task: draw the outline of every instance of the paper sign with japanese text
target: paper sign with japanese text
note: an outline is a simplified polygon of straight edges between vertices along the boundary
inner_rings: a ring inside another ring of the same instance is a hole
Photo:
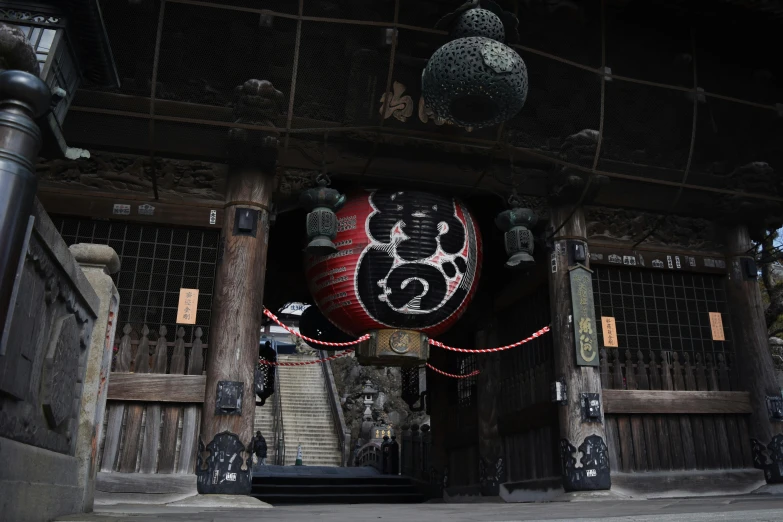
[[[717,312],[709,312],[710,321],[712,332],[712,339],[716,341],[725,341],[725,336],[723,326],[721,313]]]
[[[602,325],[603,339],[603,343],[605,347],[618,348],[618,341],[616,327],[616,322],[614,317],[607,317],[601,316]]]
[[[177,314],[177,324],[195,324],[197,311],[199,290],[197,289],[191,289],[181,288],[180,293]]]

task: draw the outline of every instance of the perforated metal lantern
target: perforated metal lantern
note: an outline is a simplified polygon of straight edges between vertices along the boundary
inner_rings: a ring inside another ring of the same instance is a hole
[[[535,264],[533,256],[534,250],[534,237],[530,229],[534,227],[538,220],[537,216],[531,209],[515,207],[500,213],[496,218],[495,223],[504,233],[505,249],[509,258],[504,266],[514,269],[526,268]]]
[[[422,74],[422,91],[425,103],[437,116],[457,125],[469,128],[478,128],[497,125],[514,117],[524,106],[528,89],[527,69],[522,59],[513,49],[500,42],[486,37],[468,37],[454,40],[445,44],[433,54]]]
[[[305,190],[300,197],[300,204],[311,211],[307,214],[306,227],[307,234],[310,241],[305,249],[306,253],[318,256],[322,256],[338,252],[333,242],[337,234],[337,218],[335,212],[341,208],[345,202],[345,196],[338,191],[327,187],[328,177],[323,176],[318,178],[319,187]]]
[[[499,16],[489,10],[480,8],[467,10],[460,15],[450,33],[450,36],[454,38],[461,38],[479,36],[487,37],[494,40],[501,42],[505,41],[505,32],[503,23]]]

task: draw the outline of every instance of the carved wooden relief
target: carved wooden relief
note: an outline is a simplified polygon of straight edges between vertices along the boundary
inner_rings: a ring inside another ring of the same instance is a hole
[[[641,244],[646,245],[657,245],[694,250],[721,250],[723,245],[714,224],[706,219],[670,215],[666,216],[659,222],[659,215],[644,212],[602,207],[586,207],[587,235],[590,241],[603,240],[623,242],[634,242],[641,238],[655,226],[653,233]]]

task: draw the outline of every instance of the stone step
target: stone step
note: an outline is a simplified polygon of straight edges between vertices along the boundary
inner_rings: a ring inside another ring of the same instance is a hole
[[[316,455],[324,457],[335,457],[338,453],[337,448],[307,448],[302,445],[302,452],[306,455]],[[290,451],[296,452],[296,448],[299,446],[287,446],[285,450],[286,454]]]
[[[291,397],[287,398],[282,401],[283,411],[285,414],[285,408],[295,405],[304,406],[306,407],[309,406],[316,408],[317,407],[328,407],[328,401],[320,399],[316,397],[302,395],[304,396]]]

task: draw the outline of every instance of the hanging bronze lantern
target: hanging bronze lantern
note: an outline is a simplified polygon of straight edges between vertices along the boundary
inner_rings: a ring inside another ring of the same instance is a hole
[[[335,212],[345,204],[346,197],[337,190],[329,188],[330,180],[327,174],[322,173],[315,179],[319,186],[305,190],[300,197],[300,204],[309,211],[306,222],[306,227],[309,243],[305,249],[306,253],[315,256],[323,256],[336,253],[337,249],[333,242],[337,234],[337,218]]]
[[[430,59],[422,74],[422,91],[425,103],[437,117],[468,129],[492,126],[511,119],[521,110],[525,102],[528,90],[527,69],[521,57],[502,41],[516,41],[518,21],[513,15],[503,10],[491,1],[472,0],[441,20],[436,27],[449,30],[451,40],[436,51]]]
[[[531,229],[537,224],[538,218],[534,211],[528,208],[520,208],[519,198],[514,194],[509,200],[512,208],[504,211],[497,215],[495,222],[496,226],[504,232],[504,240],[506,253],[509,257],[504,266],[513,269],[524,269],[536,264],[533,257],[534,249],[534,237]]]

